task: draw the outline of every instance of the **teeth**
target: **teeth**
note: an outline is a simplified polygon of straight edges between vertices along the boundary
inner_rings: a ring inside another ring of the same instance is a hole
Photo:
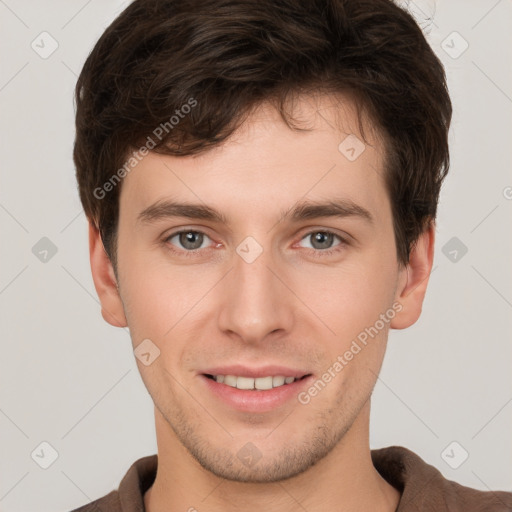
[[[272,389],[273,387],[273,377],[269,376],[269,377],[258,378],[254,379],[254,384],[255,388],[261,390],[265,390]]]
[[[226,376],[224,376],[224,384],[228,385],[232,387],[237,387],[237,378],[236,376],[228,375]]]
[[[272,383],[273,387],[277,387],[283,385],[285,382],[286,378],[281,376],[274,376],[272,379]]]
[[[239,389],[247,390],[254,389],[255,380],[254,378],[240,377],[241,376],[237,377],[236,386]]]
[[[275,376],[271,376],[256,378],[228,375],[217,375],[213,378],[219,383],[220,383],[243,390],[267,390],[289,384],[297,380],[293,377]]]

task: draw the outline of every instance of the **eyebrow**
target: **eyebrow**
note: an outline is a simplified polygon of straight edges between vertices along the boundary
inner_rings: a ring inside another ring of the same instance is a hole
[[[374,218],[368,210],[348,199],[336,199],[325,202],[318,202],[309,200],[297,203],[294,207],[287,211],[281,211],[280,219],[284,221],[297,222],[319,218],[332,217],[336,218],[357,217],[370,224],[374,224]],[[137,222],[148,224],[164,219],[182,217],[190,219],[205,220],[229,225],[228,219],[224,214],[206,205],[172,201],[173,200],[160,200],[146,208],[138,215]]]

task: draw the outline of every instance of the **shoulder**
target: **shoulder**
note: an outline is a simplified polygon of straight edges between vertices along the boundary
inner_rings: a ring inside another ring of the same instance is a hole
[[[419,510],[437,512],[445,511],[454,512],[512,512],[512,492],[500,491],[482,491],[464,486],[454,481],[446,479],[437,468],[427,463],[418,455],[404,447],[398,446],[392,446],[371,451],[372,461],[378,472],[392,485],[399,490],[402,494],[397,512],[406,512]]]
[[[122,510],[119,498],[119,492],[115,490],[103,497],[91,502],[70,512],[122,512]]]
[[[152,455],[146,456],[135,461],[128,470],[120,482],[118,490],[113,490],[108,494],[98,499],[71,511],[72,512],[144,512],[144,494],[153,483],[156,475],[158,459],[156,454]]]

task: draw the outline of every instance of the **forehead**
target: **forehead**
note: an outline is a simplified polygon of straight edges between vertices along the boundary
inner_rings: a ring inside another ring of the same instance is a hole
[[[359,131],[357,114],[354,103],[347,98],[330,96],[308,96],[295,100],[292,112],[293,120],[302,130],[291,129],[283,121],[278,111],[269,103],[261,104],[249,115],[241,126],[223,143],[198,155],[179,157],[150,153],[142,159],[124,179],[120,203],[121,211],[141,211],[156,201],[170,197],[210,205],[232,216],[245,215],[250,212],[261,217],[276,215],[303,198],[316,200],[344,197],[370,209],[386,207],[387,201],[383,177],[383,144],[374,129],[365,130],[366,143]]]

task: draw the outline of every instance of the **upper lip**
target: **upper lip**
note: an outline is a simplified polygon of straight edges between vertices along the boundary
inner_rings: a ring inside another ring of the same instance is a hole
[[[229,375],[256,378],[271,376],[279,376],[299,378],[310,374],[310,372],[298,369],[275,365],[269,365],[257,368],[252,368],[241,365],[232,365],[212,368],[200,372],[203,374],[216,376],[217,375]]]

